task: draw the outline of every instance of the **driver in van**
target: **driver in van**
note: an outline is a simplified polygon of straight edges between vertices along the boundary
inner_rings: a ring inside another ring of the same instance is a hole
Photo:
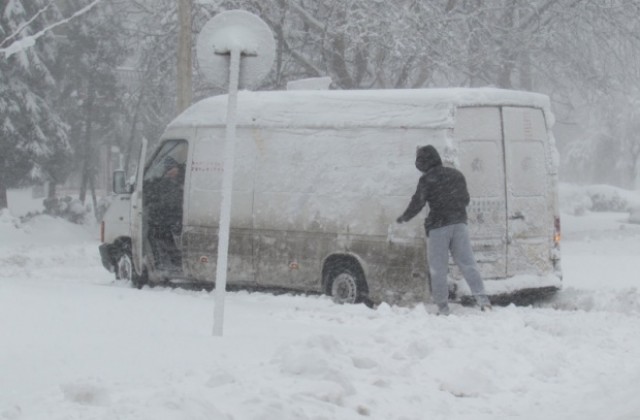
[[[460,269],[477,303],[483,311],[492,309],[486,294],[483,281],[474,257],[468,232],[466,208],[470,201],[465,176],[457,169],[443,166],[440,155],[432,145],[417,148],[415,166],[422,173],[416,191],[404,213],[397,219],[397,223],[407,222],[419,213],[428,202],[430,211],[424,223],[427,239],[427,256],[431,279],[433,299],[438,308],[438,314],[450,315],[448,300],[449,291],[447,283],[449,252]]]
[[[163,175],[150,181],[143,189],[148,207],[148,236],[156,265],[162,269],[181,268],[181,254],[178,244],[179,238],[182,228],[183,202],[184,176],[184,164],[179,164],[174,158],[167,156],[163,161],[164,169]]]

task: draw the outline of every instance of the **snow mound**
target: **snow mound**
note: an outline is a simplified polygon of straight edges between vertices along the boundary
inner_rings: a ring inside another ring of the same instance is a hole
[[[97,248],[98,244],[98,230],[96,226],[74,224],[64,219],[45,215],[38,215],[24,222],[12,216],[9,211],[5,210],[0,213],[0,267],[0,278],[17,278],[21,277],[39,279],[46,279],[58,275],[70,279],[85,279],[88,273],[77,270],[80,267],[88,268],[97,273],[104,271],[101,264]]]
[[[108,390],[100,384],[92,382],[84,382],[80,383],[73,383],[60,385],[65,400],[68,401],[84,405],[104,405],[108,404],[110,399]]]
[[[139,290],[124,286],[99,264],[97,230],[43,215],[22,223],[6,211],[0,213],[0,360],[11,360],[0,365],[0,420],[44,419],[195,420],[250,419],[458,419],[491,420],[504,418],[531,419],[635,419],[640,409],[636,386],[640,381],[640,294],[638,290],[640,227],[622,222],[623,213],[588,212],[583,216],[563,215],[563,290],[540,305],[496,307],[490,313],[453,303],[451,317],[435,316],[435,304],[401,307],[382,304],[373,310],[361,305],[335,305],[329,297],[239,292],[229,293],[224,337],[211,337],[213,293],[161,287]]]
[[[542,304],[541,306],[548,306],[555,309],[574,311],[599,312],[610,312],[622,314],[640,314],[640,294],[636,288],[605,290],[594,291],[590,290],[578,289],[571,287],[559,292],[548,302]]]
[[[584,215],[587,211],[600,212],[627,212],[632,209],[640,207],[640,193],[608,185],[598,185],[580,186],[569,184],[560,184],[559,190],[561,210],[565,213],[575,215]]]
[[[29,219],[28,221],[22,222],[17,218],[12,216],[7,209],[0,211],[0,237],[4,238],[0,245],[0,250],[3,248],[14,248],[18,245],[32,245],[36,246],[59,245],[62,243],[74,243],[92,241],[98,240],[98,228],[94,225],[80,225],[72,223],[64,219],[42,214]]]
[[[5,233],[6,232],[12,231],[20,228],[20,224],[19,219],[12,216],[8,209],[0,209],[0,234],[6,238]]]

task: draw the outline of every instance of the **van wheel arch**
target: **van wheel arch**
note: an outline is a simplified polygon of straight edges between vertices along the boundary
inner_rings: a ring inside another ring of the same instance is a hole
[[[324,263],[322,273],[322,291],[333,299],[337,303],[360,303],[368,301],[368,295],[369,291],[362,265],[357,258],[352,255],[346,254],[336,254],[328,257]]]
[[[119,251],[117,252],[122,252],[126,249],[131,249],[131,238],[129,237],[118,237],[113,243],[113,247]]]

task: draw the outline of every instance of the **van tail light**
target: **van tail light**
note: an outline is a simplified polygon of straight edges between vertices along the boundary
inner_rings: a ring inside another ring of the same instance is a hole
[[[560,219],[559,217],[555,217],[554,222],[554,246],[559,247],[561,239],[561,232]]]
[[[105,223],[103,220],[100,225],[100,239],[101,243],[104,243],[105,237],[104,232],[105,234]]]

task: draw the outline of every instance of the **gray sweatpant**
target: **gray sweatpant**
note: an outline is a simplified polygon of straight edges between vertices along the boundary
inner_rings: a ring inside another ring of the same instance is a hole
[[[437,304],[443,304],[448,302],[448,286],[447,282],[449,254],[450,250],[454,261],[460,269],[474,297],[485,295],[484,285],[473,254],[467,224],[460,223],[435,229],[429,231],[427,239],[427,255],[431,279],[433,301]]]

